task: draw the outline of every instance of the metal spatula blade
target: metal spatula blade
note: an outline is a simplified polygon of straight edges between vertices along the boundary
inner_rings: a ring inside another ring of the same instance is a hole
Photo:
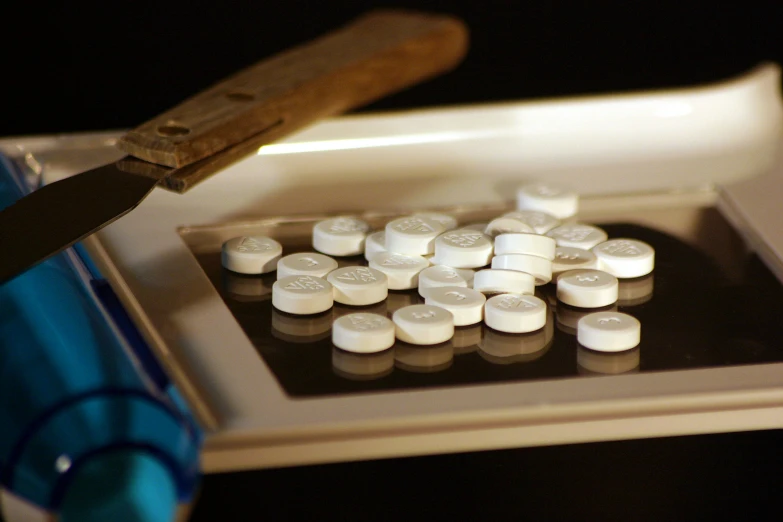
[[[114,163],[45,186],[18,201],[0,212],[0,250],[2,254],[0,262],[0,282],[5,282],[30,267],[43,261],[114,221],[133,209],[150,193],[157,183],[156,179],[120,171]]]

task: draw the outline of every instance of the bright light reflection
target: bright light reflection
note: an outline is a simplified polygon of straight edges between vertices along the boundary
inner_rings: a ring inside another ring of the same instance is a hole
[[[307,152],[333,151],[383,147],[451,142],[495,137],[504,134],[508,134],[508,131],[502,132],[495,130],[487,130],[483,131],[467,131],[439,132],[423,134],[410,134],[398,136],[390,136],[344,139],[315,141],[295,143],[281,143],[265,145],[258,150],[258,155],[272,155],[291,154]]]
[[[685,116],[693,112],[693,108],[689,103],[679,102],[670,102],[658,107],[657,108],[655,113],[657,117],[665,118],[669,118]]]

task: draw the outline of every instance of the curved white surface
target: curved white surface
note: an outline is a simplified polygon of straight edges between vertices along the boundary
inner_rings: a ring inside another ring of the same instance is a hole
[[[641,324],[639,320],[628,314],[616,312],[599,312],[589,314],[580,319],[577,325],[577,340],[583,347],[603,352],[618,352],[632,349],[639,345],[641,338]]]
[[[519,187],[517,194],[517,210],[524,211],[532,211],[549,213],[558,219],[567,219],[578,213],[579,194],[565,187],[548,183],[537,182]]]
[[[290,254],[279,259],[277,263],[277,279],[293,275],[313,275],[317,277],[325,278],[330,272],[338,268],[338,263],[330,257],[325,255],[313,252],[299,252],[301,253]]]
[[[535,277],[527,273],[514,270],[509,270],[492,268],[477,271],[475,274],[472,288],[485,294],[505,293],[533,295],[535,291]]]
[[[487,300],[485,308],[485,323],[490,327],[500,332],[515,333],[529,333],[543,328],[547,321],[548,307],[543,300],[533,295],[511,294],[501,294]]]
[[[452,338],[455,330],[453,314],[444,308],[425,304],[419,304],[405,307],[395,311],[392,317],[395,327],[396,337],[403,342],[418,345],[433,345],[445,342]]]
[[[388,292],[388,280],[385,274],[370,267],[356,266],[348,266],[331,271],[325,278],[332,285],[334,292],[334,302],[356,306],[364,306],[379,303],[386,299]]]
[[[395,341],[395,327],[391,320],[384,316],[372,313],[351,313],[336,319],[332,325],[332,343],[337,347],[352,353],[375,353],[386,350],[392,347]]]
[[[418,287],[419,273],[430,266],[429,261],[423,257],[418,255],[407,255],[389,252],[383,252],[375,255],[369,262],[370,267],[386,275],[388,282],[388,288],[392,290],[406,290]]]

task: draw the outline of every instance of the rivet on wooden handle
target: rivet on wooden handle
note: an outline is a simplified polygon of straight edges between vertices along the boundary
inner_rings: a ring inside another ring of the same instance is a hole
[[[317,120],[344,112],[410,86],[453,68],[463,57],[467,49],[467,31],[463,23],[453,17],[402,11],[377,11],[359,18],[343,28],[245,69],[131,131],[119,141],[118,147],[130,155],[163,166],[179,168],[191,164],[194,168],[176,171],[179,179],[171,188],[182,190],[210,174],[216,164],[223,164],[240,159],[239,155],[284,136]],[[228,156],[211,163],[208,158],[222,152]]]

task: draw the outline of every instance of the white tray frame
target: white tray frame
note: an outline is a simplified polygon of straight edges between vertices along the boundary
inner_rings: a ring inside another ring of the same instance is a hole
[[[201,465],[206,472],[363,459],[619,439],[776,428],[783,426],[783,364],[774,364],[483,385],[304,399],[288,398],[224,304],[180,235],[183,227],[221,223],[248,224],[268,216],[434,207],[466,203],[498,205],[508,202],[508,188],[524,179],[542,178],[571,186],[585,195],[585,216],[650,209],[695,207],[716,204],[779,275],[783,249],[779,206],[783,189],[783,169],[772,170],[781,141],[782,110],[779,68],[769,63],[741,77],[710,86],[672,91],[533,102],[507,103],[344,117],[319,123],[235,165],[181,196],[157,188],[137,209],[86,241],[89,250],[208,432]],[[0,141],[0,148],[30,163],[50,182],[106,160],[117,153],[105,145],[92,157],[79,144],[97,140],[110,146],[118,132],[91,136],[11,138]]]

